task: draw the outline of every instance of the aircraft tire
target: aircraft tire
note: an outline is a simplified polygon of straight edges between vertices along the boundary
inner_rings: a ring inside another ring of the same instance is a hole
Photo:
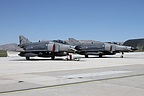
[[[88,58],[88,55],[85,55],[85,58]]]
[[[26,57],[26,60],[30,60],[30,57]]]
[[[54,60],[55,58],[55,56],[52,56],[51,59]]]
[[[99,58],[102,58],[103,55],[101,54],[99,54]]]

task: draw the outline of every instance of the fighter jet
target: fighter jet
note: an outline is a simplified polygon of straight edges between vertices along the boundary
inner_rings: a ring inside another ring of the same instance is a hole
[[[75,52],[81,55],[85,55],[85,56],[87,59],[89,55],[99,55],[97,56],[102,57],[104,55],[115,55],[116,53],[120,53],[120,52],[122,53],[121,57],[123,58],[124,51],[125,52],[130,52],[135,50],[136,49],[130,46],[126,46],[114,44],[111,44],[103,42],[96,41],[94,42],[90,42],[82,43],[77,40],[76,40],[73,38],[69,38],[69,44],[74,45],[76,45],[75,49],[78,50]]]
[[[19,36],[19,47],[23,48],[23,51],[20,51],[20,52],[19,56],[26,57],[26,60],[29,60],[31,56],[32,57],[36,57],[34,56],[43,57],[51,57],[51,59],[55,59],[55,56],[64,56],[68,55],[70,49],[71,51],[74,47],[74,46],[66,44],[67,43],[61,43],[63,42],[59,43],[60,42],[47,41],[31,42],[26,38],[23,36]]]

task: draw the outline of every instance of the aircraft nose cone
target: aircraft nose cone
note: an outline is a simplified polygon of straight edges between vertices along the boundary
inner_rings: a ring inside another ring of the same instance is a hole
[[[76,50],[80,50],[83,49],[79,46],[76,46],[75,48]]]

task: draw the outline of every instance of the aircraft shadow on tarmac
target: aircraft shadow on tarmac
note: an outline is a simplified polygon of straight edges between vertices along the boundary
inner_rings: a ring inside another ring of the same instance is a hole
[[[46,58],[42,59],[32,58],[30,60],[22,59],[14,59],[9,61],[76,61],[74,60],[68,60],[61,58],[55,58],[54,60],[50,59],[44,59]],[[86,61],[84,60],[78,60],[81,62],[82,61]]]
[[[112,57],[108,56],[110,57],[105,56],[101,57],[91,56],[93,57],[87,57],[90,58],[122,58],[120,57]],[[80,58],[84,58],[86,57],[82,57]]]
[[[17,58],[10,60],[11,61],[75,61],[73,60],[67,60],[63,58],[56,58],[53,60],[50,58],[32,58],[29,60],[24,59],[26,58],[21,58],[17,59],[19,58],[15,59]],[[104,56],[100,58],[101,57],[95,56],[91,56],[87,58],[91,59],[95,58],[99,59],[106,58],[120,58],[122,57],[118,57],[116,56],[117,57],[111,56]],[[82,62],[86,61],[86,58],[84,57],[80,57],[80,60],[78,61],[84,61]],[[125,56],[124,58],[126,58]]]

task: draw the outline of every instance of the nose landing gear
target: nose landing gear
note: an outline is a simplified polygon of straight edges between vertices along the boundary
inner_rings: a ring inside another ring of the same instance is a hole
[[[124,53],[123,51],[121,57],[122,59],[124,56],[123,57]]]

